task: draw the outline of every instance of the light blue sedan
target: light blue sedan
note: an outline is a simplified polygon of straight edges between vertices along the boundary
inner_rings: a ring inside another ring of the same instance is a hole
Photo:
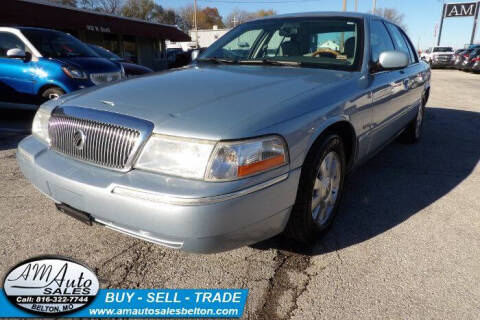
[[[420,61],[412,44],[405,32],[393,23],[371,15],[333,12],[286,15],[257,20],[240,25],[218,40],[190,65],[184,68],[73,93],[43,104],[34,118],[32,134],[19,144],[17,156],[22,172],[36,187],[54,201],[60,210],[89,224],[96,222],[132,236],[173,248],[196,252],[216,252],[254,243],[284,232],[291,238],[307,244],[315,241],[332,223],[338,209],[346,174],[400,135],[404,141],[414,143],[420,138],[424,112],[430,89],[430,71],[428,65]]]

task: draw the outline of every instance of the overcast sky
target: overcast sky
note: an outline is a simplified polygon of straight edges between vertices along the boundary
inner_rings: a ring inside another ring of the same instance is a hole
[[[384,7],[395,8],[405,15],[404,22],[407,27],[407,32],[417,47],[420,42],[420,48],[424,49],[434,43],[434,35],[435,25],[439,24],[442,8],[442,4],[440,0],[377,0],[377,7]],[[197,0],[199,7],[209,6],[218,8],[222,16],[225,17],[235,8],[251,11],[255,11],[259,9],[273,9],[280,13],[306,12],[313,11],[338,11],[342,9],[342,0]],[[462,47],[470,41],[473,25],[473,17],[466,18],[453,18],[445,19],[441,44],[457,47]],[[193,0],[156,0],[157,3],[167,8],[178,8],[193,3]],[[367,12],[372,9],[372,0],[358,0],[360,12]],[[354,0],[348,0],[348,11],[354,11]],[[477,31],[476,42],[480,42],[480,36]],[[447,1],[445,2],[462,2],[461,1]]]

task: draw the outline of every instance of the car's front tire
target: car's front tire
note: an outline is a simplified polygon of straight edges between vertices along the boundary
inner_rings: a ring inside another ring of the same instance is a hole
[[[338,210],[338,206],[342,195],[346,164],[346,160],[343,142],[340,136],[336,134],[327,134],[314,144],[314,146],[307,156],[303,166],[297,193],[296,201],[286,228],[285,233],[288,237],[303,243],[312,243],[324,233],[332,223]]]
[[[41,102],[43,102],[54,99],[57,99],[65,93],[61,88],[56,87],[52,87],[45,90],[41,93],[40,98]]]

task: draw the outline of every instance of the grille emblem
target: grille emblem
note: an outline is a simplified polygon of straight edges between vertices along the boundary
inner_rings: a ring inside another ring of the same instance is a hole
[[[78,150],[82,150],[84,146],[86,138],[85,134],[80,130],[76,130],[73,135],[73,141],[74,147]]]

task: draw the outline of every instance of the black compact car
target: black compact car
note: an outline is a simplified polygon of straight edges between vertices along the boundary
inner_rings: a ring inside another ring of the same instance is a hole
[[[453,64],[454,68],[458,69],[459,70],[464,70],[465,61],[470,55],[471,51],[474,51],[471,49],[466,49],[458,53],[454,59],[455,59]]]
[[[477,48],[472,51],[467,59],[465,59],[464,66],[464,67],[466,71],[470,71],[475,73],[479,73],[480,71],[480,47],[478,48]]]
[[[122,58],[110,51],[102,47],[96,45],[88,44],[89,47],[102,57],[106,58],[114,62],[120,63],[125,72],[126,77],[132,77],[141,75],[154,72],[153,70],[147,67],[132,63]]]

